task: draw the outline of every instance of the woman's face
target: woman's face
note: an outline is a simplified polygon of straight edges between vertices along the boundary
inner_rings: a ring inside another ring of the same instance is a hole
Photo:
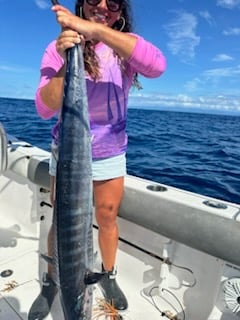
[[[84,15],[87,20],[94,21],[94,22],[101,23],[110,27],[112,27],[114,23],[118,20],[119,20],[121,14],[121,10],[120,10],[116,12],[110,11],[107,6],[107,0],[102,0],[96,5],[89,5],[87,1],[85,0],[84,0],[83,7],[83,9]]]

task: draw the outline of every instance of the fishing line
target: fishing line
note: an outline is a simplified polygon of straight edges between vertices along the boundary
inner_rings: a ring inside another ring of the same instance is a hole
[[[186,284],[182,283],[183,286],[191,288],[195,286],[197,282],[196,277],[195,278],[194,273],[190,268],[174,264],[175,263],[170,262],[170,265],[175,266],[173,267],[178,268],[184,270],[188,272],[192,275],[193,279],[193,283],[191,284]]]
[[[177,297],[177,296],[173,294],[170,290],[163,288],[162,291],[165,291],[172,295],[178,303],[182,311],[183,316],[183,320],[185,320],[185,312],[183,307],[180,301]]]
[[[143,290],[140,291],[141,296],[148,302],[152,304],[158,311],[161,315],[163,317],[165,317],[170,320],[180,320],[177,316],[171,315],[173,314],[169,311],[162,311],[158,306],[153,296],[152,291],[156,289],[158,290],[159,289],[157,286],[153,286],[155,287],[152,287],[150,291],[149,290],[150,302],[149,300],[146,296]],[[164,290],[166,291],[174,297],[179,304],[180,305],[183,316],[182,320],[185,320],[185,313],[182,305],[177,297],[170,291],[166,289],[162,289],[162,291]],[[173,308],[174,308],[175,312],[178,313],[177,309],[165,299],[168,304]]]
[[[124,243],[146,254],[161,261],[161,262],[179,269],[189,272],[193,278],[193,282],[190,284],[182,284],[183,286],[191,288],[195,286],[197,282],[196,278],[194,274],[193,270],[187,267],[178,265],[171,262],[169,258],[164,258],[149,251],[140,247],[137,245],[121,237],[119,237],[119,240]],[[94,225],[92,226],[96,229],[98,229],[98,226]]]
[[[16,282],[18,281],[12,280],[4,284],[5,287],[4,288],[0,290],[0,292],[9,292],[19,287],[31,282],[35,280],[36,279],[32,279],[21,283]]]

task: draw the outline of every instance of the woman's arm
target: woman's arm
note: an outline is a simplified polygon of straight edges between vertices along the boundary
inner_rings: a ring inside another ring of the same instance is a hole
[[[44,103],[50,106],[52,110],[56,111],[60,110],[59,109],[62,105],[64,86],[65,68],[65,64],[51,79],[46,86],[42,87],[40,95],[43,102]]]
[[[136,35],[117,31],[100,23],[92,22],[82,19],[74,15],[69,10],[59,5],[55,5],[52,10],[56,12],[57,19],[63,30],[57,40],[51,43],[44,54],[41,67],[41,79],[36,94],[35,102],[37,110],[40,116],[45,119],[51,118],[61,108],[62,104],[64,87],[65,67],[65,55],[66,49],[70,48],[84,40],[93,40],[102,42],[113,49],[117,53],[126,60],[135,72],[137,72],[147,77],[158,77],[163,73],[166,67],[166,63],[165,58],[159,49],[152,45],[151,43]]]
[[[92,40],[98,42],[102,42],[113,49],[117,53],[126,60],[131,56],[133,50],[136,45],[137,39],[134,35],[126,33],[121,32],[113,29],[103,24],[83,19],[73,14],[67,9],[59,5],[55,5],[52,9],[56,14],[58,23],[63,27],[61,28],[71,29],[82,35],[86,40]]]
[[[52,41],[47,48],[43,56],[41,64],[40,73],[41,73],[39,85],[36,94],[35,99],[35,103],[38,114],[44,119],[48,119],[55,115],[62,105],[64,87],[65,67],[65,63],[63,58],[59,54],[56,49],[56,41]]]
[[[134,71],[141,74],[146,77],[150,78],[154,78],[158,77],[165,71],[166,67],[166,61],[165,57],[161,51],[155,46],[143,38],[138,36],[138,39],[135,47],[130,57],[126,62],[132,67]]]
[[[70,28],[83,36],[87,40],[93,40],[104,43],[110,47],[130,64],[135,70],[135,71],[140,73],[147,77],[156,77],[162,74],[166,67],[166,61],[161,51],[149,42],[138,36],[133,34],[121,32],[113,29],[103,24],[82,19],[72,14],[69,10],[59,5],[57,5],[52,8],[56,14],[58,23],[64,28]]]

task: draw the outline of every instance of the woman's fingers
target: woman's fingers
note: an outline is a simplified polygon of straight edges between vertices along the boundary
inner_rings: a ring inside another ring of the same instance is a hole
[[[83,36],[72,30],[64,30],[59,36],[57,40],[56,47],[57,50],[61,56],[64,56],[67,49],[72,47],[77,44],[81,44],[84,48],[85,44],[85,40]]]
[[[61,5],[55,5],[52,7],[52,11],[57,12],[55,13],[60,12],[64,12],[66,14],[72,14],[71,11],[68,10],[68,9]]]
[[[85,40],[91,40],[93,37],[94,31],[96,27],[96,25],[91,22],[76,16],[76,15],[72,13],[67,9],[59,5],[55,5],[57,6],[53,6],[53,10],[56,14],[56,18],[58,23],[64,28],[74,30],[79,33],[83,35]]]
[[[52,11],[56,13],[56,19],[59,24],[64,28],[64,27],[68,27],[70,21],[76,16],[71,13],[68,9],[60,5],[56,5],[52,7]]]

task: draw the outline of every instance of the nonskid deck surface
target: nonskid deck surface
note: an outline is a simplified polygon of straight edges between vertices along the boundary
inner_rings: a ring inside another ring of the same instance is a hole
[[[40,289],[39,275],[44,271],[39,264],[38,239],[26,235],[24,238],[16,239],[16,243],[0,243],[0,274],[5,270],[13,270],[12,276],[6,277],[0,277],[0,320],[17,320],[22,319],[26,320],[28,312],[32,303],[39,293]],[[153,301],[148,297],[143,297],[141,294],[142,290],[149,292],[149,287],[154,284],[153,275],[149,277],[154,266],[160,262],[158,260],[122,242],[121,241],[118,253],[118,282],[127,297],[129,303],[129,307],[127,311],[121,313],[122,319],[131,320],[135,319],[142,320],[150,319],[153,320],[162,318],[160,312],[152,305]],[[50,320],[64,320],[58,296],[57,296],[52,307],[51,314],[45,319]],[[94,291],[93,310],[97,309],[97,302],[102,299],[100,289],[95,284]],[[93,316],[99,315],[98,319],[107,319],[101,315],[97,311],[93,311]],[[97,253],[96,268],[100,268],[100,257]],[[98,231],[94,230],[95,248],[97,248],[96,240]]]

